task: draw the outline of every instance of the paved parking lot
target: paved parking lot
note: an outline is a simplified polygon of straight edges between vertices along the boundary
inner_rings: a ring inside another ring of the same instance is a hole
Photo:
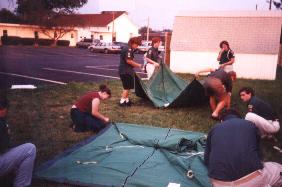
[[[44,47],[37,48],[31,47],[8,47],[4,46],[0,48],[0,72],[1,88],[8,88],[14,85],[21,85],[30,84],[38,86],[53,84],[66,84],[73,81],[80,82],[87,82],[92,81],[97,82],[109,79],[119,79],[118,72],[119,58],[120,58],[119,54],[110,54],[94,53],[90,52],[86,49],[69,48],[59,47],[58,48]],[[136,59],[139,63],[143,63],[141,55],[136,54]],[[139,75],[143,76],[145,74],[138,69],[137,71]]]

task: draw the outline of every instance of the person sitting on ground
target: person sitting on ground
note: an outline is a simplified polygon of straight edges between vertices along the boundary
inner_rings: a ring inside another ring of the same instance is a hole
[[[236,73],[233,71],[226,73],[223,69],[219,69],[215,70],[211,68],[206,68],[208,69],[201,70],[197,72],[196,71],[195,77],[198,78],[200,73],[205,73],[210,72],[206,78],[205,78],[203,86],[204,86],[206,93],[207,96],[209,96],[210,108],[211,106],[212,113],[211,117],[214,119],[218,119],[220,111],[225,107],[228,109],[230,108],[231,100],[232,86],[232,82],[236,80]],[[218,103],[215,102],[217,101]]]
[[[159,52],[158,47],[159,49],[160,43],[161,41],[159,37],[154,37],[152,40],[152,47],[147,51],[145,59],[147,63],[146,62],[145,69],[146,70],[148,79],[150,79],[153,74],[155,70],[155,68],[159,68],[160,59]]]
[[[219,62],[219,68],[221,68],[228,73],[228,72],[233,71],[233,65],[235,61],[235,59],[234,52],[230,49],[229,44],[227,41],[221,41],[219,47],[220,45],[221,50],[218,55],[217,59]]]
[[[101,100],[106,100],[110,98],[111,96],[111,90],[105,85],[100,85],[98,93],[97,91],[90,92],[84,95],[78,99],[71,109],[71,118],[73,122],[74,126],[74,131],[77,132],[92,131],[97,132],[104,128],[109,121],[110,121],[109,118],[103,115],[99,112],[99,107]]]
[[[137,48],[141,43],[141,41],[138,37],[134,37],[129,40],[128,45],[130,47],[124,47],[121,52],[120,56],[119,73],[120,78],[122,82],[123,88],[119,105],[122,107],[129,106],[133,105],[132,104],[132,103],[129,99],[129,93],[131,89],[134,89],[134,79],[136,75],[135,74],[134,67],[138,67],[138,68],[142,69],[142,65],[134,61],[134,53]]]
[[[282,178],[281,174],[282,170],[282,165],[274,162],[263,162],[261,157],[260,144],[260,139],[257,127],[249,121],[242,119],[236,110],[231,109],[222,114],[221,122],[213,127],[208,133],[204,157],[204,162],[208,170],[208,175],[211,179],[212,187],[240,186],[241,187],[273,186],[280,187],[282,184]]]
[[[35,145],[31,143],[27,143],[11,148],[9,144],[10,140],[10,131],[6,119],[8,107],[8,101],[5,99],[1,99],[0,102],[0,178],[12,175],[14,178],[13,183],[14,187],[25,187],[31,184],[33,168],[36,155],[36,149]]]
[[[280,128],[278,117],[276,113],[273,109],[270,104],[255,96],[254,90],[252,88],[248,87],[244,87],[239,90],[239,95],[242,101],[246,103],[248,103],[248,112],[245,117],[245,119],[250,121],[254,123],[258,128],[260,131],[262,137],[268,136],[271,134],[278,132]]]

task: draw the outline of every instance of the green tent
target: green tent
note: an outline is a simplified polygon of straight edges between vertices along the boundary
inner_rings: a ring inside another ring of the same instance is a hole
[[[168,128],[161,128],[129,124],[120,123],[110,125],[97,135],[75,146],[61,155],[52,160],[45,163],[35,171],[35,177],[42,179],[64,183],[75,184],[85,186],[126,186],[131,187],[136,186],[163,187],[171,185],[193,187],[211,186],[207,174],[207,170],[203,163],[203,155],[205,143],[205,134]],[[187,175],[189,170],[189,178]]]
[[[195,79],[190,82],[188,82],[180,78],[171,71],[165,64],[161,63],[160,67],[147,82],[143,82],[136,74],[135,83],[135,91],[136,95],[142,98],[150,100],[156,107],[166,107],[170,106],[175,107],[183,107],[197,105],[205,103],[207,100],[204,89],[201,83]]]

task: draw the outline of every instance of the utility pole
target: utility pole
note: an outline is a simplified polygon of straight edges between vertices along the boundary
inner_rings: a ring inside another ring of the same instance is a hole
[[[265,2],[269,3],[269,10],[271,10],[272,6],[272,0],[270,0]]]
[[[115,30],[114,26],[115,27],[114,23],[115,17],[115,11],[112,11],[112,24],[113,22],[112,27],[112,42],[116,41],[116,38],[114,28]]]
[[[146,40],[149,41],[149,18],[148,16],[147,27],[147,36]]]

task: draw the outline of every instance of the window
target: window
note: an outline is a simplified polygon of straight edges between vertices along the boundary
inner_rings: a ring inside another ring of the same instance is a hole
[[[99,36],[100,40],[103,40],[103,35],[101,35]]]
[[[54,34],[54,38],[57,38],[57,32],[55,30]]]
[[[74,34],[72,32],[71,34],[71,38],[74,38]]]
[[[110,26],[107,27],[108,31],[110,30]]]
[[[8,31],[7,30],[3,30],[3,36],[8,36]]]
[[[37,39],[39,38],[38,31],[35,31],[34,34],[34,38]]]
[[[94,37],[92,34],[91,37],[92,41]]]

